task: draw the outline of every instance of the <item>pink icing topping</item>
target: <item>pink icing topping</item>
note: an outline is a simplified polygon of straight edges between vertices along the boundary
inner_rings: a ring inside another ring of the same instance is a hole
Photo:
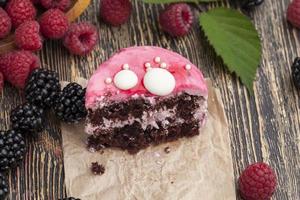
[[[172,94],[183,91],[187,91],[207,97],[208,93],[207,86],[200,70],[187,59],[176,53],[159,47],[143,46],[140,47],[133,47],[122,49],[108,60],[99,66],[99,67],[92,76],[88,83],[86,94],[86,108],[92,108],[95,104],[98,98],[104,96],[113,100],[128,98],[135,94],[142,94],[146,96],[155,96],[146,90],[143,83],[143,78],[146,72],[145,63],[149,62],[153,68],[160,66],[154,61],[155,57],[160,57],[162,62],[167,63],[167,68],[173,75],[176,81],[176,86]],[[121,71],[124,64],[128,64],[130,68],[138,77],[138,83],[135,87],[128,90],[121,90],[114,86],[115,83],[107,84],[105,80],[109,78],[113,79],[116,74]],[[184,67],[188,64],[191,65],[191,69],[188,70]]]

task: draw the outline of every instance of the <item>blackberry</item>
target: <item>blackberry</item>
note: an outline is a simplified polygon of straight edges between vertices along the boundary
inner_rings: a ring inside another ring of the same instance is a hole
[[[241,2],[241,7],[245,9],[250,9],[254,7],[258,6],[264,2],[264,0],[241,0],[242,4]]]
[[[58,118],[65,122],[72,123],[78,122],[82,119],[87,115],[87,111],[85,107],[85,93],[86,89],[83,89],[79,84],[75,83],[69,83],[63,90],[54,107],[55,112]]]
[[[23,160],[25,152],[26,152],[25,142],[23,137],[20,132],[19,132],[15,130],[10,130],[6,131],[0,131],[0,170],[6,170],[19,164],[19,162]]]
[[[44,127],[44,113],[43,109],[29,103],[25,103],[25,104],[19,106],[12,111],[10,117],[12,125],[12,128],[16,130],[20,130],[21,132],[30,133],[37,133],[42,131]]]
[[[300,89],[300,57],[296,57],[292,66],[292,76],[294,83],[296,87],[296,88]]]
[[[0,173],[0,200],[4,200],[8,193],[8,185],[6,176],[2,173]]]
[[[59,81],[58,73],[45,69],[37,69],[33,71],[29,77],[25,87],[25,97],[27,101],[43,108],[49,108],[53,106],[60,93],[61,89]]]
[[[7,5],[8,0],[0,0],[0,7],[5,7],[6,3]],[[1,198],[0,197],[0,199],[1,199]]]

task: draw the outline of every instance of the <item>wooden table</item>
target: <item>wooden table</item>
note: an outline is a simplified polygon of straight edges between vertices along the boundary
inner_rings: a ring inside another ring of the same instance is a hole
[[[250,163],[261,161],[269,163],[275,170],[278,175],[279,185],[273,199],[280,200],[300,200],[300,104],[299,93],[292,84],[290,67],[295,56],[299,55],[299,32],[288,24],[285,19],[285,13],[288,3],[292,0],[278,0],[274,1],[268,0],[250,14],[262,38],[263,56],[254,87],[255,95],[250,97],[246,90],[235,76],[229,74],[206,41],[197,23],[191,33],[186,37],[175,39],[164,34],[159,27],[157,20],[158,14],[162,7],[158,5],[147,5],[138,0],[133,0],[134,7],[131,21],[119,28],[113,28],[98,21],[98,1],[94,1],[80,18],[81,21],[87,20],[97,25],[100,36],[99,45],[93,53],[87,57],[72,56],[63,48],[61,43],[57,41],[47,41],[39,54],[44,67],[53,69],[59,72],[61,80],[70,81],[74,80],[79,76],[88,78],[101,62],[107,59],[118,49],[135,45],[155,45],[172,49],[187,57],[194,63],[199,66],[205,75],[213,80],[214,85],[220,89],[230,127],[230,133],[235,176],[238,177],[242,170]],[[28,141],[29,152],[23,165],[15,171],[11,172],[9,177],[11,193],[9,199],[48,200],[55,200],[65,196],[63,163],[60,132],[58,128],[59,122],[52,120],[46,124],[47,131],[38,138]],[[21,102],[21,93],[7,85],[0,98],[1,120],[1,129],[9,127],[9,111]]]

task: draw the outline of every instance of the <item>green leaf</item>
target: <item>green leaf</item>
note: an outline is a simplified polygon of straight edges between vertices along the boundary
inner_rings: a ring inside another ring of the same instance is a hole
[[[221,0],[142,0],[146,3],[162,4],[169,3],[187,2],[195,3],[204,2],[212,2],[223,1]]]
[[[261,45],[258,33],[250,20],[246,16],[235,10],[227,8],[216,8],[204,13],[199,16],[200,23],[210,43],[214,48],[217,55],[221,56],[225,65],[229,68],[230,72],[235,72],[240,78],[242,82],[248,89],[250,93],[253,93],[253,84],[258,66],[259,66],[261,57]]]

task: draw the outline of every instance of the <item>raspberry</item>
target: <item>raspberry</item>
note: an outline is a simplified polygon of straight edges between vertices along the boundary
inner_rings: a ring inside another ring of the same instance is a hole
[[[47,9],[54,8],[60,9],[62,11],[66,11],[70,8],[71,4],[71,1],[69,0],[40,0],[41,5],[45,8]]]
[[[73,23],[70,27],[64,39],[64,46],[72,53],[78,55],[85,55],[91,52],[95,46],[97,42],[98,37],[97,35],[97,31],[95,26],[87,22],[84,22],[80,23]]]
[[[173,36],[183,36],[187,34],[191,28],[191,27],[193,23],[194,17],[193,13],[191,9],[187,4],[183,3],[179,3],[177,4],[172,4],[167,7],[160,15],[160,24],[163,30]]]
[[[10,0],[6,6],[6,10],[12,21],[13,26],[16,27],[23,23],[24,22],[30,20],[34,20],[36,16],[36,10],[34,6],[30,0]]]
[[[126,22],[129,18],[131,13],[132,7],[132,5],[130,1],[128,0],[101,0],[100,5],[100,15],[101,17],[105,22],[114,26],[117,26],[122,24]]]
[[[4,10],[0,7],[0,39],[5,38],[10,32],[12,24],[11,25],[11,20],[10,18]]]
[[[242,197],[246,200],[267,200],[271,197],[274,192],[276,188],[277,182],[276,176],[273,170],[267,164],[263,163],[256,163],[247,167],[242,173],[239,179],[239,189]]]
[[[293,2],[289,4],[287,11],[287,20],[294,26],[298,28],[300,28],[300,11],[299,13],[300,7],[300,0],[293,0],[295,1],[291,1]]]
[[[30,75],[31,71],[39,67],[40,62],[39,61],[38,57],[34,54],[28,51],[24,51],[23,50],[19,51],[16,51],[5,54],[0,57],[0,69],[3,73],[5,79],[13,85],[19,88],[24,88],[27,77]]]
[[[68,29],[69,25],[69,24],[68,20],[66,16],[61,10],[57,9],[50,9],[47,11],[41,16],[40,21],[40,25],[42,34],[46,37],[52,39],[59,39],[63,37]]]
[[[4,78],[2,72],[0,72],[0,92],[1,92],[4,86]]]
[[[40,28],[38,22],[34,21],[29,21],[25,22],[18,27],[15,32],[15,43],[20,49],[33,51],[40,50],[42,47],[42,39],[39,32]]]

